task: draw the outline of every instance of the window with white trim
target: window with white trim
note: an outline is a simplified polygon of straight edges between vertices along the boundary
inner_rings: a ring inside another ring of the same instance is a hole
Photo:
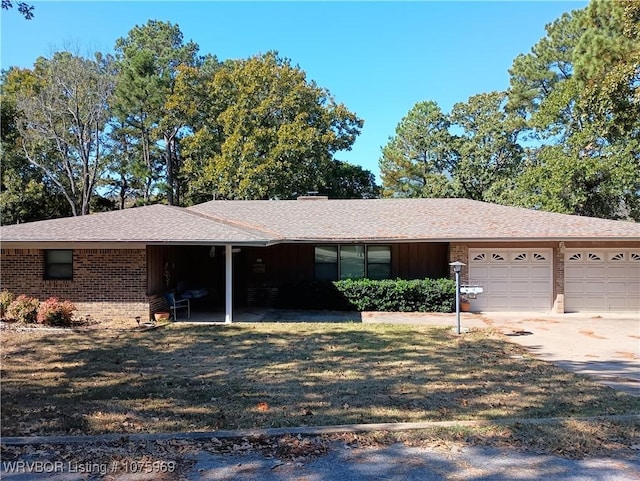
[[[386,279],[391,277],[391,246],[377,245],[322,245],[315,247],[314,259],[315,265],[315,279],[323,281],[364,278],[377,279]]]

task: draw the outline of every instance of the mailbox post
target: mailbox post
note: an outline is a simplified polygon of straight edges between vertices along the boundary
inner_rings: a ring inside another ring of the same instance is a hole
[[[460,317],[460,272],[462,267],[467,264],[457,261],[448,264],[453,267],[455,275],[456,287],[456,311],[457,329],[457,333],[459,336],[461,332]]]

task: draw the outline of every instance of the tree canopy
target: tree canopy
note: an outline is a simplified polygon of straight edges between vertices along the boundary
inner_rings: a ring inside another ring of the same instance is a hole
[[[336,197],[371,197],[379,195],[373,173],[334,158],[341,151],[350,149],[364,122],[333,98],[329,91],[308,80],[303,70],[275,52],[220,63],[214,55],[200,56],[197,43],[185,40],[177,24],[151,20],[116,41],[113,55],[96,54],[94,59],[63,51],[37,61],[31,69],[10,69],[2,77],[2,137],[3,161],[1,202],[2,224],[68,214],[81,215],[97,210],[157,202],[183,206],[214,198],[238,199],[289,198],[314,190]]]
[[[516,57],[510,70],[510,88],[505,92],[484,93],[472,96],[467,102],[455,104],[450,114],[442,114],[433,102],[419,102],[399,124],[396,134],[382,150],[380,165],[383,177],[383,194],[389,196],[456,196],[565,213],[608,218],[640,220],[640,3],[630,0],[592,0],[587,8],[566,13],[546,27],[546,36],[534,45],[529,53]],[[429,156],[416,155],[416,146],[426,143]],[[447,152],[445,162],[424,161],[442,157],[441,152]],[[438,123],[432,123],[434,109],[438,111]]]
[[[16,3],[19,13],[27,20],[31,20],[34,16],[34,6],[22,1],[18,1],[14,3]],[[2,0],[2,10],[9,10],[13,8],[13,0]]]
[[[215,198],[240,199],[288,198],[297,193],[318,190],[320,186],[327,183],[325,176],[332,172],[331,163],[336,152],[350,148],[363,123],[342,104],[337,104],[328,91],[307,80],[304,72],[273,52],[248,59],[226,63],[213,74],[206,84],[209,100],[202,124],[185,142],[186,168],[189,173],[198,173],[189,180],[194,197],[213,186]]]
[[[198,43],[186,41],[178,25],[156,20],[136,26],[115,42],[113,54],[80,55],[64,51],[37,60],[31,69],[12,68],[2,74],[0,88],[2,115],[2,156],[0,218],[2,224],[158,202],[184,206],[212,199],[288,199],[313,190],[334,197],[460,197],[559,212],[617,219],[640,220],[640,2],[633,0],[592,0],[586,8],[567,12],[546,26],[546,34],[527,52],[516,57],[509,72],[509,88],[501,92],[482,92],[454,104],[447,113],[433,100],[419,100],[398,123],[378,159],[383,185],[379,188],[371,171],[339,160],[340,152],[351,149],[365,122],[307,76],[302,68],[275,52],[222,61],[212,54],[200,55]],[[29,20],[34,8],[24,2],[3,1],[2,9],[16,7]]]

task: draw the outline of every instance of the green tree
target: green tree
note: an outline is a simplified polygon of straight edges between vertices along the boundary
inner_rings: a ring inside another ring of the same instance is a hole
[[[192,189],[191,198],[261,199],[268,198],[290,198],[293,194],[319,190],[325,181],[325,173],[331,170],[333,156],[337,151],[350,149],[363,123],[342,104],[337,104],[328,91],[307,80],[304,72],[273,52],[247,59],[228,62],[219,68],[206,85],[209,99],[204,109],[203,123],[185,143],[184,151],[188,158],[185,166]]]
[[[449,132],[450,121],[434,101],[418,102],[400,122],[396,128],[395,134],[382,149],[382,156],[379,162],[382,180],[382,196],[387,197],[447,197],[453,195],[452,168],[457,163],[458,155],[456,148],[457,139]]]
[[[1,126],[0,149],[2,164],[0,171],[0,225],[13,224],[69,215],[70,210],[64,199],[48,181],[42,170],[37,168],[25,158],[17,125],[18,119],[18,113],[16,105],[16,92],[34,80],[31,71],[13,68],[3,73],[0,88],[0,120]]]
[[[591,122],[598,124],[603,136],[610,141],[639,135],[640,129],[640,51],[640,2],[625,0],[606,1],[594,0],[589,5],[582,21],[584,32],[578,42],[574,53],[576,77],[581,89],[580,98],[582,109],[589,114]]]
[[[17,1],[16,4],[18,8],[18,12],[26,19],[29,20],[34,17],[34,6],[22,1]],[[9,10],[13,8],[13,2],[10,0],[2,0],[2,10]]]
[[[108,101],[113,89],[113,80],[108,73],[108,60],[97,55],[95,61],[65,52],[57,52],[51,59],[41,58],[37,60],[33,70],[29,74],[31,80],[20,87],[15,94],[17,115],[16,124],[24,157],[43,172],[47,180],[66,199],[73,215],[84,215],[89,213],[96,186],[104,171],[105,126],[109,116]]]
[[[164,180],[161,186],[164,190],[170,205],[179,204],[181,191],[180,176],[182,160],[179,154],[178,142],[181,131],[186,125],[186,120],[170,101],[175,85],[179,66],[198,66],[201,62],[201,58],[197,56],[199,48],[195,42],[184,42],[179,26],[166,22],[151,20],[142,26],[136,26],[129,32],[127,37],[118,39],[115,48],[121,71],[113,105],[119,121],[132,127],[138,132],[138,141],[128,147],[135,148],[138,159],[132,166],[144,171],[146,176],[144,198],[148,202],[157,180],[157,165],[154,151],[157,146],[162,145]]]
[[[319,184],[319,192],[322,194],[334,199],[353,199],[364,198],[369,199],[379,197],[380,191],[379,187],[376,183],[374,174],[358,166],[343,161],[333,160],[330,165],[330,167],[325,173],[323,182]]]
[[[145,205],[149,202],[161,178],[163,167],[163,159],[156,133],[159,117],[164,101],[160,86],[161,82],[156,73],[156,61],[153,53],[147,50],[141,50],[120,64],[117,83],[112,103],[112,128],[111,139],[115,156],[112,159],[110,170],[114,178],[113,183],[120,199],[120,207],[123,208],[126,198],[131,196],[140,197]]]
[[[491,92],[472,96],[467,102],[455,104],[450,115],[451,124],[463,131],[457,140],[458,157],[452,171],[454,184],[457,196],[473,199],[501,203],[503,199],[503,192],[508,189],[521,169],[524,151],[518,141],[518,137],[524,125],[522,118],[516,115],[510,115],[505,110],[507,95],[503,92]]]
[[[526,118],[530,138],[536,140],[528,150],[527,167],[517,179],[514,191],[508,194],[512,202],[524,206],[582,215],[611,218],[639,218],[640,164],[638,153],[637,105],[633,106],[634,73],[622,81],[610,79],[609,73],[629,70],[625,65],[633,49],[620,36],[624,29],[620,27],[622,15],[611,15],[610,3],[593,2],[589,8],[565,14],[547,27],[547,35],[533,47],[531,53],[516,58],[512,68],[509,108]]]

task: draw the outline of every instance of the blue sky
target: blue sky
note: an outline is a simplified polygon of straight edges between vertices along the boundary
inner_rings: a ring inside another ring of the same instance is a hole
[[[328,89],[338,102],[343,103],[366,122],[351,152],[339,152],[335,157],[360,165],[377,174],[381,148],[393,134],[399,121],[418,101],[433,100],[447,113],[456,102],[465,101],[473,94],[508,88],[508,70],[517,54],[526,53],[545,34],[544,27],[565,12],[586,7],[588,1],[477,1],[349,2],[337,1],[315,2],[282,2],[146,1],[69,1],[28,1],[35,9],[35,18],[27,22],[15,11],[2,11],[1,28],[1,67],[32,67],[38,56],[50,56],[53,52],[70,48],[84,54],[97,51],[111,52],[117,38],[126,36],[131,28],[153,19],[172,22],[179,25],[186,41],[192,40],[199,44],[201,54],[214,53],[219,59],[242,58],[275,49],[307,72],[307,78]]]

